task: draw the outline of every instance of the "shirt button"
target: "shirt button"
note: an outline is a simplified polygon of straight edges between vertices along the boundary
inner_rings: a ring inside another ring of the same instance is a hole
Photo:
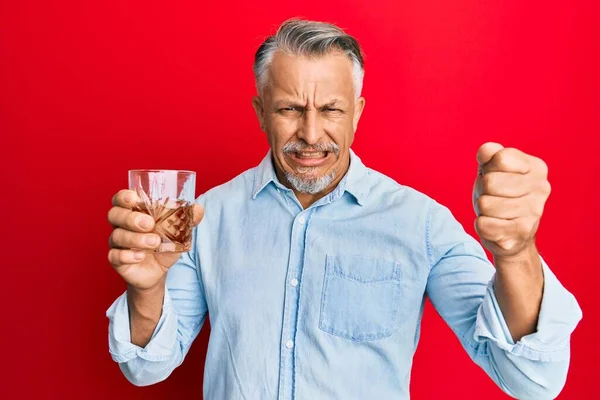
[[[292,278],[290,282],[293,287],[294,285],[294,287],[298,285],[298,280],[296,278]]]
[[[294,347],[294,343],[290,340],[288,340],[285,345],[286,345],[287,348],[290,349]]]
[[[298,221],[300,224],[304,224],[306,221],[304,216],[300,216],[298,219]]]

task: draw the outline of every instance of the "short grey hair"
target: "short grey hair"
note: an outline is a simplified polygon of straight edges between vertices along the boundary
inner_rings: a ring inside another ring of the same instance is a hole
[[[257,50],[253,67],[257,90],[260,96],[268,80],[268,69],[275,53],[281,51],[289,54],[307,57],[314,57],[323,56],[336,51],[344,53],[353,64],[353,76],[355,96],[358,98],[361,94],[364,75],[364,56],[358,41],[353,37],[347,34],[339,27],[329,23],[297,19],[291,19],[284,22],[274,35],[268,37]]]

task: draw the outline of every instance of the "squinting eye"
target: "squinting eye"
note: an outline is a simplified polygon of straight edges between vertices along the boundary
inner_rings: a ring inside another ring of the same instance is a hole
[[[302,109],[298,107],[287,107],[279,109],[280,112],[302,112]]]

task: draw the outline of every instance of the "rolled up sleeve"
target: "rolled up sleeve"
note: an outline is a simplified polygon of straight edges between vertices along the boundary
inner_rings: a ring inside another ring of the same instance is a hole
[[[523,337],[516,343],[513,340],[496,298],[492,279],[488,285],[486,295],[478,312],[474,335],[474,339],[479,342],[489,341],[498,347],[513,355],[543,362],[554,362],[568,360],[570,355],[569,350],[570,336],[582,317],[582,312],[574,296],[563,287],[541,256],[544,278],[544,285],[543,294],[536,332]]]
[[[172,357],[173,353],[173,344],[176,340],[177,328],[177,317],[171,307],[171,299],[166,289],[163,304],[162,314],[149,343],[143,348],[131,343],[131,338],[127,297],[126,292],[116,299],[107,312],[107,316],[109,319],[109,351],[113,360],[119,363],[127,362],[137,357],[141,358],[148,361],[165,361]]]

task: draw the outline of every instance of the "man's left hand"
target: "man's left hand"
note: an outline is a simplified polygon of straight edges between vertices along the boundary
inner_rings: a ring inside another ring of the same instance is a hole
[[[551,188],[547,178],[548,170],[546,163],[540,159],[513,148],[505,148],[500,144],[489,142],[481,146],[476,154],[479,165],[479,172],[474,184],[473,195],[473,205],[477,216],[475,228],[483,244],[496,258],[511,259],[519,259],[521,254],[527,254],[534,244],[535,235]]]

